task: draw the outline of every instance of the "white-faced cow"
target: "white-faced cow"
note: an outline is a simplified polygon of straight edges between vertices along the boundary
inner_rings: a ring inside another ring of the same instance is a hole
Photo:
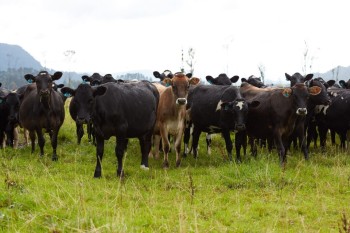
[[[24,79],[28,80],[31,79],[35,85],[29,85],[26,89],[19,111],[19,120],[21,125],[25,128],[29,130],[30,137],[32,144],[32,154],[35,149],[35,133],[37,136],[40,149],[40,155],[44,156],[44,148],[45,140],[43,134],[43,129],[50,134],[52,148],[53,148],[52,160],[56,160],[58,159],[56,151],[57,145],[57,138],[59,130],[64,120],[65,115],[63,99],[60,94],[52,89],[53,81],[60,79],[62,75],[62,72],[57,72],[51,75],[46,71],[41,71],[36,77],[31,74],[26,74]]]
[[[116,145],[115,152],[118,161],[117,176],[123,176],[123,165],[122,163],[124,152],[127,146],[128,138],[139,138],[142,156],[141,163],[141,168],[148,169],[148,157],[151,147],[151,139],[156,119],[156,113],[159,100],[159,94],[156,88],[148,81],[135,82],[122,84],[112,83],[107,83],[99,86],[93,89],[94,103],[92,113],[92,117],[96,139],[96,152],[97,162],[95,170],[94,177],[101,177],[101,164],[104,152],[104,140],[108,140],[112,136],[116,136]]]
[[[232,142],[230,136],[230,131],[244,131],[246,126],[245,123],[248,110],[248,104],[242,97],[239,91],[236,87],[229,85],[202,85],[193,89],[193,90],[189,95],[189,101],[188,105],[190,117],[193,124],[193,136],[192,145],[194,157],[197,157],[198,153],[198,142],[201,132],[213,133],[217,133],[221,132],[225,140],[227,153],[230,160],[232,160]],[[241,146],[242,140],[236,140],[236,156],[238,161],[241,160],[238,148]],[[256,101],[252,105],[257,105],[260,103]]]
[[[193,77],[189,74],[186,75],[180,72],[174,74],[173,78],[165,78],[162,82],[167,88],[161,92],[157,113],[157,119],[154,132],[155,136],[155,142],[154,149],[156,158],[160,156],[158,155],[159,151],[158,148],[160,138],[161,136],[164,154],[163,168],[169,168],[168,154],[170,149],[169,135],[174,135],[176,159],[176,166],[178,167],[181,162],[181,156],[180,154],[182,138],[185,126],[185,122],[187,98],[190,85],[196,85],[200,82],[199,78]]]
[[[91,137],[93,137],[92,130],[92,122],[91,117],[93,105],[93,91],[92,87],[88,84],[83,83],[79,85],[76,89],[74,89],[67,87],[62,88],[61,91],[64,96],[68,97],[73,96],[69,106],[69,111],[72,118],[75,121],[76,125],[77,142],[79,145],[84,134],[84,130],[83,125],[86,124],[87,126],[88,140],[91,141]],[[93,143],[95,143],[94,137],[93,139]]]

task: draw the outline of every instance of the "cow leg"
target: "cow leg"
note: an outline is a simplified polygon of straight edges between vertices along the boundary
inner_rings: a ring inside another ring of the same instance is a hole
[[[201,132],[198,128],[194,127],[192,135],[192,142],[193,154],[194,158],[197,158],[198,156],[198,145],[199,139]]]
[[[191,134],[190,131],[191,131],[190,124],[188,126],[186,123],[186,127],[184,131],[184,149],[183,156],[184,158],[187,157],[188,152],[189,154],[189,149],[188,147],[190,139]]]
[[[102,173],[102,170],[101,165],[104,152],[104,138],[99,136],[97,136],[96,139],[96,157],[97,161],[95,170],[94,174],[94,178],[100,178]]]
[[[168,153],[169,155],[170,148],[170,144],[169,140],[168,133],[165,128],[166,127],[162,125],[160,128],[160,132],[162,140],[163,147],[164,159],[163,164],[163,168],[169,168]]]
[[[117,144],[115,148],[115,153],[117,157],[118,162],[117,171],[117,176],[122,177],[124,176],[123,165],[123,158],[124,152],[127,146],[128,141],[126,138],[122,137],[118,137],[117,140]],[[148,150],[147,157],[149,152]],[[148,164],[147,165],[148,167]]]
[[[252,156],[256,158],[257,156],[257,147],[255,143],[255,139],[253,137],[249,137],[249,143],[251,147],[251,152]]]
[[[140,138],[139,139],[142,156],[141,163],[141,169],[148,170],[149,170],[148,160],[148,156],[151,150],[152,142],[151,143],[152,136],[152,132],[151,132],[146,135]]]
[[[212,144],[211,134],[207,133],[206,136],[207,151],[208,155],[211,155],[211,142]]]
[[[177,135],[174,136],[175,142],[176,161],[176,167],[179,167],[181,163],[181,148],[182,136],[183,132],[180,130]]]
[[[84,131],[83,124],[79,123],[76,123],[76,128],[77,140],[77,144],[80,145],[82,137],[83,137],[84,133]]]
[[[40,150],[40,155],[42,156],[44,155],[44,151],[45,139],[42,132],[42,129],[37,129],[36,131],[38,138],[38,143]]]
[[[326,150],[326,143],[327,133],[328,129],[327,128],[323,126],[319,126],[319,131],[320,141],[320,145],[322,152],[325,152]]]
[[[26,146],[30,145],[29,144],[29,137],[30,139],[29,135],[29,131],[25,128],[23,128],[23,134],[25,141]]]
[[[53,130],[52,131],[51,144],[53,151],[52,157],[52,161],[57,161],[58,159],[57,152],[56,154],[57,146],[57,140],[58,140],[57,138],[59,129],[55,129]]]
[[[35,149],[35,140],[36,138],[35,131],[29,131],[29,136],[31,140],[32,148],[31,153],[34,153]]]
[[[92,125],[89,121],[87,124],[87,130],[88,138],[88,142],[91,142],[92,130]]]
[[[19,134],[18,130],[18,126],[14,128],[13,131],[14,138],[13,141],[13,148],[16,149],[18,148]]]
[[[301,151],[303,152],[305,160],[308,160],[309,159],[308,152],[305,140],[306,136],[305,138],[304,122],[302,122],[297,128],[297,133],[300,145]]]
[[[229,160],[232,161],[232,151],[233,147],[232,142],[230,136],[230,132],[227,130],[223,130],[222,133],[222,135],[224,138],[226,146],[226,148],[228,155]]]
[[[236,159],[238,162],[242,162],[241,161],[240,151],[242,144],[244,148],[244,141],[246,141],[246,132],[242,131],[243,132],[237,132],[235,135],[235,143],[236,155]]]
[[[335,145],[335,140],[336,132],[334,130],[330,130],[331,137],[331,141],[332,145]]]
[[[5,139],[5,133],[6,132],[2,131],[0,133],[0,147],[3,148],[6,146]]]
[[[281,167],[285,167],[286,161],[286,154],[284,144],[282,140],[281,133],[280,135],[279,131],[276,131],[274,134],[275,141],[276,145],[280,160],[280,163]]]
[[[153,135],[153,143],[154,141],[153,150],[153,154],[151,150],[150,155],[150,157],[153,157],[153,155],[155,159],[159,159],[159,151],[161,138],[160,135]]]

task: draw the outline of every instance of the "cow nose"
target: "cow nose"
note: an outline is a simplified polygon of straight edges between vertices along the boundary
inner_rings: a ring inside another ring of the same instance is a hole
[[[245,130],[245,124],[236,124],[236,128],[235,126],[236,130],[240,131]]]
[[[183,105],[187,104],[187,99],[185,98],[179,98],[176,100],[176,104],[179,105]]]
[[[305,108],[298,108],[296,113],[299,115],[306,115],[307,113],[307,109]]]
[[[41,90],[40,93],[41,95],[45,96],[49,95],[49,90]]]

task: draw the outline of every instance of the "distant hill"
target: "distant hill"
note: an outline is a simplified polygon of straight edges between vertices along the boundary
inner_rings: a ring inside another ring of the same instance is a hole
[[[337,81],[342,80],[346,80],[346,81],[350,79],[350,66],[346,67],[340,66],[338,66],[324,73],[314,73],[314,77],[321,77],[326,80],[328,80],[332,79]]]
[[[19,46],[17,45],[13,45],[2,43],[0,43],[0,71],[7,71],[8,69],[29,68],[36,70],[40,70],[43,68],[39,62],[32,57],[29,53]]]

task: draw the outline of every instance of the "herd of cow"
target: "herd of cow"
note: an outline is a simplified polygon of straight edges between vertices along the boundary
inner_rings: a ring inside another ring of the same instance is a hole
[[[305,76],[298,73],[291,75],[285,74],[291,87],[281,88],[265,86],[260,79],[253,76],[241,79],[242,83],[240,87],[231,85],[239,80],[238,75],[230,78],[225,74],[221,74],[217,77],[207,76],[206,80],[212,85],[202,85],[199,78],[179,72],[174,74],[168,70],[161,73],[155,70],[154,75],[161,82],[115,80],[110,74],[103,76],[97,73],[82,77],[83,82],[75,89],[56,84],[55,81],[61,78],[63,72],[57,72],[52,75],[43,70],[37,75],[28,74],[23,77],[30,83],[13,91],[0,87],[0,138],[1,146],[8,145],[16,148],[18,136],[14,133],[18,125],[29,131],[32,153],[35,149],[35,141],[37,136],[41,156],[44,156],[45,132],[49,134],[53,151],[51,160],[57,160],[57,137],[65,117],[64,103],[67,98],[72,97],[69,107],[70,114],[76,124],[77,141],[79,145],[84,132],[83,124],[87,125],[88,138],[96,147],[96,156],[97,160],[94,177],[101,177],[101,164],[104,151],[104,141],[113,136],[117,137],[115,152],[118,160],[117,175],[123,176],[122,158],[130,138],[138,138],[142,153],[141,168],[148,169],[148,157],[159,158],[159,146],[161,141],[164,157],[163,168],[169,168],[168,156],[170,149],[170,140],[173,140],[176,157],[176,166],[180,166],[182,157],[186,157],[189,152],[189,142],[191,135],[193,155],[198,157],[198,143],[201,132],[206,132],[208,154],[210,150],[211,134],[221,133],[225,141],[228,156],[231,161],[233,144],[229,133],[235,132],[236,161],[241,162],[240,152],[242,147],[245,155],[248,141],[253,155],[257,156],[257,145],[267,146],[269,150],[277,149],[282,167],[286,162],[286,154],[292,142],[297,143],[307,160],[310,143],[320,137],[320,145],[324,150],[328,130],[332,135],[332,143],[335,142],[335,132],[339,135],[341,148],[345,148],[347,132],[350,127],[350,89],[350,82],[340,81],[340,86],[332,80],[326,82],[321,78],[313,78],[312,73]],[[184,143],[184,151],[181,156],[182,139]]]

